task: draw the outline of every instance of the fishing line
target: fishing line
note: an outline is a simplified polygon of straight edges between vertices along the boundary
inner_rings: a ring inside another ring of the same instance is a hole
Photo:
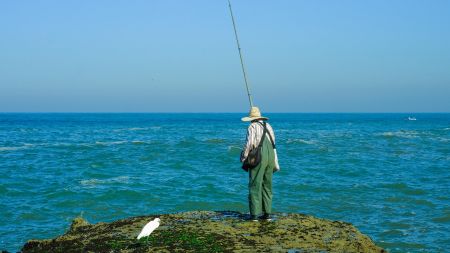
[[[253,103],[251,95],[246,73],[244,65],[243,58],[239,41],[237,31],[233,14],[231,5],[230,0],[228,0],[230,13],[234,30],[236,41],[240,58],[241,65],[245,83],[248,97],[250,105],[250,107],[253,107]]]

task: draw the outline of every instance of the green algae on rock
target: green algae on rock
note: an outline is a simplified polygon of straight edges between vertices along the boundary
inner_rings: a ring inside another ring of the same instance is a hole
[[[73,221],[69,231],[63,235],[53,239],[43,240],[30,240],[22,247],[22,252],[164,252],[365,252],[387,252],[381,248],[375,245],[369,237],[361,233],[349,223],[322,219],[300,214],[276,214],[274,220],[270,222],[254,222],[245,220],[245,215],[237,212],[225,211],[195,211],[182,213],[155,215],[134,217],[107,223],[90,224],[81,218],[77,218]],[[145,224],[158,216],[161,220],[161,224],[149,237],[136,240],[137,235]]]

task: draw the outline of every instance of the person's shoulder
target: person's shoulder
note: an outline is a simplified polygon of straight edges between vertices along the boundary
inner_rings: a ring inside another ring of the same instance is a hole
[[[257,121],[254,121],[250,123],[248,127],[248,129],[256,129],[262,127],[261,122]]]
[[[255,129],[253,128],[257,127],[255,122],[252,122],[248,125],[248,129]]]
[[[269,122],[266,121],[266,126],[271,129],[272,129],[272,127]]]

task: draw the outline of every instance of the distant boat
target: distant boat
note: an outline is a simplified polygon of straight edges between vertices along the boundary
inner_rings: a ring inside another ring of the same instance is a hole
[[[415,121],[418,120],[414,117],[408,117],[408,120],[411,121]]]

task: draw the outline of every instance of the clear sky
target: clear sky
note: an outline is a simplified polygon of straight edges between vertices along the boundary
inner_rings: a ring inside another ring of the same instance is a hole
[[[246,112],[249,108],[231,21],[226,0],[195,0],[59,1],[39,1],[1,0],[0,5],[0,111],[5,112]],[[323,0],[233,0],[232,4],[249,79],[255,102],[263,112],[450,112],[450,0],[343,0],[339,1]]]

